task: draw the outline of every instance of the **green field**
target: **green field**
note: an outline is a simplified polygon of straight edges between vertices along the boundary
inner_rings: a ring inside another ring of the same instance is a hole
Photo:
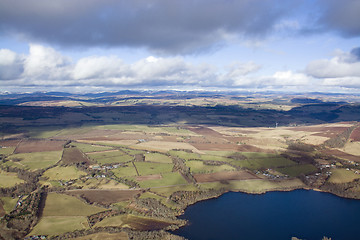
[[[139,173],[139,175],[143,176],[146,175],[158,174],[171,172],[173,168],[173,164],[162,163],[158,163],[140,162],[134,162],[135,165]]]
[[[66,181],[68,180],[77,179],[81,177],[82,176],[87,175],[87,173],[78,169],[77,168],[73,166],[69,166],[65,167],[57,166],[58,167],[51,168],[44,172],[43,176],[48,178],[50,181],[53,180],[62,180]]]
[[[204,151],[206,154],[211,155],[219,156],[223,157],[227,157],[232,156],[232,155],[238,153],[234,151]]]
[[[151,180],[141,181],[138,182],[141,188],[148,188],[165,186],[169,186],[178,185],[187,184],[187,181],[177,172],[168,172],[170,173],[165,173],[161,174],[162,178],[160,179],[155,179]]]
[[[276,170],[281,173],[284,174],[285,174],[291,177],[296,177],[301,175],[304,174],[304,175],[312,173],[317,171],[317,168],[314,166],[310,164],[306,164],[302,165],[297,165],[281,168],[277,168]]]
[[[102,146],[90,144],[80,143],[76,142],[72,142],[71,145],[74,146],[75,146],[81,150],[82,152],[87,153],[92,152],[96,152],[101,151],[114,149],[112,147]]]
[[[189,160],[191,161],[187,161],[186,164],[189,168],[190,166],[190,171],[193,173],[208,173],[226,171],[231,171],[236,170],[234,167],[227,165],[213,166],[215,165],[205,165],[203,161]]]
[[[157,153],[146,153],[145,155],[144,153],[145,159],[145,161],[151,162],[162,163],[172,163],[172,161],[171,157],[168,156],[163,154]]]
[[[23,180],[18,178],[17,173],[9,172],[7,172],[0,170],[0,187],[3,188],[7,188],[12,187],[18,184],[20,184],[24,182]]]
[[[141,193],[140,199],[152,198],[157,200],[159,201],[166,206],[172,209],[176,209],[178,207],[177,204],[170,200],[166,197],[160,196],[151,192],[146,192],[142,194]],[[175,187],[176,189],[176,186]]]
[[[61,158],[62,154],[62,151],[52,151],[48,152],[44,152],[24,153],[14,154],[8,157],[12,160],[15,161],[21,160],[20,161],[19,163],[25,166],[25,168],[32,170],[43,169],[51,166],[58,162]]]
[[[304,186],[300,179],[286,180],[278,181],[274,181],[263,179],[253,179],[251,180],[237,180],[229,181],[225,184],[226,183],[215,182],[199,184],[201,189],[225,189],[235,191],[242,191],[250,193],[262,193],[268,191],[272,191],[287,188],[291,189],[294,188],[299,188]]]
[[[165,198],[150,192],[144,192],[144,194],[143,192],[139,198],[142,199],[148,198],[152,198],[156,199],[160,201],[163,201]]]
[[[84,181],[80,180],[75,182],[72,186],[75,186],[80,187],[83,189],[127,189],[130,187],[126,185],[110,179],[104,178],[99,178],[101,179],[95,178],[90,178],[92,179],[87,179]]]
[[[76,230],[87,229],[89,228],[87,220],[87,218],[83,216],[58,216],[54,217],[43,217],[39,222],[33,229],[29,235],[29,236],[36,235],[48,235],[52,236],[57,235],[68,232],[71,232]]]
[[[169,151],[169,153],[173,156],[175,156],[185,160],[200,160],[219,161],[223,161],[228,162],[230,159],[223,156],[214,155],[210,154],[203,154],[191,153],[184,151]]]
[[[331,183],[344,183],[351,182],[356,179],[360,179],[360,175],[353,172],[354,171],[343,169],[345,168],[339,168],[337,169],[332,169],[331,171],[332,173],[328,181]]]
[[[2,202],[3,206],[4,209],[7,214],[11,212],[13,210],[14,210],[16,204],[18,200],[18,198],[6,197],[0,197],[0,201]]]
[[[196,159],[201,159],[200,154],[187,152],[183,151],[178,151],[172,150],[168,152],[173,156],[178,157],[185,160]]]
[[[62,129],[58,127],[48,126],[44,127],[30,127],[22,128],[22,130],[27,132],[27,135],[33,138],[49,138],[54,136],[58,134],[62,131]]]
[[[172,135],[183,135],[187,136],[192,135],[196,135],[196,134],[189,130],[175,127],[150,127],[146,125],[135,125],[123,124],[119,124],[117,125],[111,125],[97,126],[98,129],[118,130],[125,131],[137,132],[152,133],[166,133]]]
[[[257,152],[256,154],[247,154],[250,156],[254,156],[245,160],[237,160],[233,159],[229,161],[232,164],[243,168],[254,169],[252,170],[259,169],[265,169],[279,167],[296,165],[296,163],[288,159],[275,155],[270,155],[267,157],[256,158],[252,158],[255,156],[259,156]],[[262,156],[267,156],[262,153],[261,152]]]
[[[156,193],[160,195],[165,197],[169,197],[172,193],[179,191],[198,191],[199,189],[195,186],[193,184],[190,184],[186,185],[181,185],[177,186],[165,187],[152,188],[151,191]]]
[[[106,227],[110,226],[117,227],[121,226],[123,223],[123,219],[124,215],[119,215],[117,216],[109,217],[104,219],[96,224],[95,225],[94,227]]]
[[[110,152],[105,152],[89,154],[88,155],[89,158],[99,163],[99,164],[103,164],[122,163],[131,161],[135,158],[121,151],[112,151]]]
[[[99,212],[104,211],[107,209],[99,207],[90,205],[74,197],[64,194],[53,193],[49,193],[46,200],[45,207],[43,212],[43,216],[87,216]]]
[[[142,154],[146,153],[146,151],[138,150],[127,148],[122,147],[121,150],[125,152],[130,155]]]
[[[9,155],[13,153],[15,149],[15,147],[4,147],[0,148],[0,154],[5,155]]]
[[[128,166],[124,167],[120,167],[111,170],[115,175],[116,176],[120,178],[122,177],[137,176],[137,172],[131,162]]]

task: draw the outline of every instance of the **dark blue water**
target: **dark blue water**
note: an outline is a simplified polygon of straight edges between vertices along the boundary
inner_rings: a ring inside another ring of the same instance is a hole
[[[226,239],[249,240],[266,240],[273,239],[280,240],[285,239],[289,240],[293,237],[310,240],[320,240],[325,236],[330,237],[334,240],[360,239],[360,200],[344,199],[331,194],[304,190],[298,190],[289,192],[272,192],[260,195],[253,195],[241,193],[226,193],[218,198],[200,202],[187,208],[182,218],[189,220],[190,224],[174,232],[176,234],[192,240],[197,240],[204,239],[209,240],[214,239],[219,240]]]

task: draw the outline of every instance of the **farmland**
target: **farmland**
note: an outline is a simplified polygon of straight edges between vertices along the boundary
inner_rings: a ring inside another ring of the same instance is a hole
[[[0,187],[5,187],[5,188],[14,186],[18,184],[23,183],[24,181],[18,178],[16,173],[12,173],[6,172],[0,170]]]
[[[43,217],[52,216],[85,216],[93,214],[102,211],[106,210],[106,209],[89,205],[74,197],[68,195],[55,193],[50,193],[47,197],[46,202],[43,213]]]
[[[204,102],[204,98],[189,97],[188,105],[166,105],[170,102],[183,102],[175,98],[165,104],[166,97],[152,101],[147,99],[137,99],[138,105],[131,105],[129,101],[119,100],[110,105],[96,107],[90,102],[80,107],[53,107],[40,106],[0,106],[2,130],[0,144],[0,217],[20,222],[21,228],[12,230],[23,237],[34,235],[62,236],[68,233],[81,239],[87,235],[97,237],[105,236],[126,239],[130,236],[123,231],[128,228],[134,230],[162,230],[182,226],[177,217],[190,203],[218,196],[227,191],[240,191],[250,193],[263,193],[269,191],[286,191],[301,188],[323,190],[347,197],[360,198],[359,124],[356,119],[357,105],[334,105],[339,121],[321,120],[317,111],[323,112],[330,111],[326,106],[294,104],[290,100],[282,108],[274,99],[260,103],[255,107],[253,98],[239,100],[223,96]],[[109,227],[117,230],[106,232]]]

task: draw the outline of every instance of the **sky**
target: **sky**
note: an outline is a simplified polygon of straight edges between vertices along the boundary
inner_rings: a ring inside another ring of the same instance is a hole
[[[112,91],[127,89],[153,90],[230,90],[296,92],[325,92],[358,93],[360,88],[360,0],[185,0],[4,0],[0,0],[0,92],[25,92],[48,91],[87,92]]]

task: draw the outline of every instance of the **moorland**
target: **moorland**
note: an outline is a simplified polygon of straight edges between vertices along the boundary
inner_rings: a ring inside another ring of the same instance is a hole
[[[108,93],[87,94],[47,93],[17,94],[4,94],[0,97],[0,236],[5,239],[34,239],[44,237],[52,239],[178,239],[170,231],[185,225],[186,221],[178,218],[187,206],[199,201],[219,196],[225,192],[238,191],[254,194],[259,194],[271,191],[290,191],[296,189],[313,189],[332,193],[343,197],[360,199],[360,96],[356,95],[311,93],[307,94],[251,93],[232,92],[123,91]]]

